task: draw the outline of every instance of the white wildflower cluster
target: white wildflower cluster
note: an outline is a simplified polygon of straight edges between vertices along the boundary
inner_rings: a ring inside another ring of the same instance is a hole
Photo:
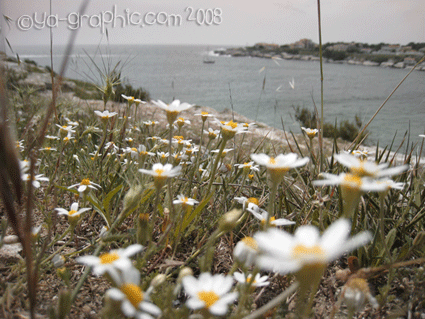
[[[108,290],[105,294],[110,298],[121,302],[121,310],[124,315],[133,318],[141,318],[148,319],[161,316],[161,309],[152,303],[149,297],[152,288],[145,292],[140,288],[140,272],[134,267],[132,261],[128,258],[140,252],[145,248],[141,245],[133,244],[124,249],[119,249],[113,250],[107,253],[104,253],[99,256],[83,256],[77,258],[77,262],[93,267],[93,273],[98,276],[108,274],[116,287]]]

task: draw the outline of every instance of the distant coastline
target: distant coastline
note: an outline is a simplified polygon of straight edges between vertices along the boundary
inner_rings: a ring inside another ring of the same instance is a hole
[[[410,43],[406,46],[386,44],[382,43],[377,45],[373,45],[351,42],[353,43],[325,43],[322,48],[324,62],[329,63],[383,67],[399,69],[411,69],[425,54],[425,43]],[[320,61],[319,54],[318,45],[308,39],[302,39],[292,44],[286,45],[282,45],[266,43],[258,43],[253,46],[213,50],[218,55],[236,57],[250,57],[272,59],[276,61],[283,60]],[[415,68],[419,71],[425,71],[425,62],[423,62]]]

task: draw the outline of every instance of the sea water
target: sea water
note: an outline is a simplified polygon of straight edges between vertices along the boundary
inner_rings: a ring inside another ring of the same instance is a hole
[[[307,108],[313,112],[315,104],[320,113],[320,67],[318,61],[278,60],[244,57],[238,58],[219,56],[214,56],[215,63],[211,64],[202,63],[206,54],[213,55],[212,51],[219,48],[193,45],[123,45],[119,46],[75,46],[65,76],[100,83],[101,73],[112,70],[116,65],[125,81],[136,88],[141,87],[149,92],[152,99],[170,102],[175,99],[194,104],[212,107],[218,110],[230,109],[256,121],[265,123],[273,127],[300,132],[300,124],[295,121],[293,109],[298,106]],[[326,122],[333,123],[348,120],[354,123],[354,118],[357,114],[365,124],[408,72],[406,69],[395,69],[357,65],[324,63],[324,117]],[[375,144],[379,141],[380,146],[389,145],[396,134],[396,146],[402,141],[405,132],[410,132],[410,142],[422,142],[418,135],[425,133],[425,72],[415,70],[395,92],[368,128],[369,133],[368,144]],[[42,66],[50,65],[50,51],[48,46],[14,47],[22,60],[27,59],[33,60]],[[54,69],[58,71],[63,57],[64,47],[54,47],[53,52]],[[289,85],[293,80],[294,86]]]

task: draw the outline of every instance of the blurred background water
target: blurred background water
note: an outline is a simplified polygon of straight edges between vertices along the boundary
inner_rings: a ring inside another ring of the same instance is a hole
[[[141,87],[148,91],[152,99],[159,99],[169,103],[175,98],[188,103],[212,107],[218,110],[231,109],[254,120],[279,128],[284,124],[286,130],[300,131],[300,124],[294,120],[294,107],[301,106],[314,111],[314,102],[320,110],[320,77],[319,62],[309,61],[281,60],[276,62],[270,59],[250,58],[234,58],[214,55],[215,64],[202,63],[206,55],[213,55],[212,51],[219,48],[193,45],[128,45],[102,47],[92,46],[75,46],[66,75],[65,76],[92,82],[99,82],[100,78],[94,63],[102,69],[112,68],[120,61],[119,67],[126,82],[136,88]],[[354,65],[324,63],[324,113],[325,121],[331,123],[347,120],[354,122],[355,115],[359,116],[365,124],[370,118],[408,71],[406,70]],[[380,146],[388,145],[397,133],[396,143],[400,143],[405,132],[410,130],[411,141],[416,142],[420,140],[417,135],[425,133],[425,72],[415,70],[390,99],[369,127],[368,144],[375,144],[379,141]],[[36,62],[41,66],[50,65],[49,46],[22,46],[13,49],[22,60],[28,59]],[[64,47],[56,47],[53,53],[54,69],[58,70],[63,57]],[[295,84],[293,89],[289,83],[293,79]]]

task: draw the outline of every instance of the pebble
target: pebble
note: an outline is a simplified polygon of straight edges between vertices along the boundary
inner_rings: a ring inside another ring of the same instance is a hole
[[[86,314],[86,315],[90,315],[90,314],[92,310],[88,305],[84,305],[82,308],[82,312]]]
[[[19,240],[18,236],[14,235],[8,235],[3,238],[3,243],[6,244],[14,244],[19,242]]]

